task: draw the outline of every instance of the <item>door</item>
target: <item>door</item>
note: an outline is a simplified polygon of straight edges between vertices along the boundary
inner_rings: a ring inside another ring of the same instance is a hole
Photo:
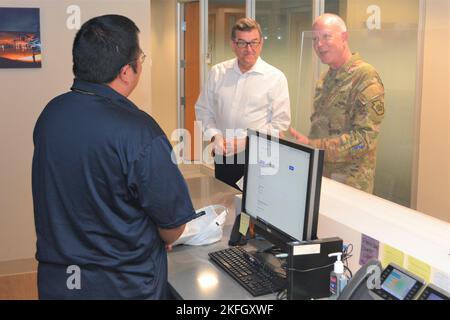
[[[198,128],[195,128],[195,104],[198,98],[200,91],[200,41],[199,37],[200,31],[200,18],[199,1],[189,2],[184,4],[184,54],[184,91],[185,95],[184,102],[184,119],[185,129],[189,132],[190,136],[186,137],[184,160],[198,160],[200,153],[197,149],[201,149],[201,145],[196,140]]]

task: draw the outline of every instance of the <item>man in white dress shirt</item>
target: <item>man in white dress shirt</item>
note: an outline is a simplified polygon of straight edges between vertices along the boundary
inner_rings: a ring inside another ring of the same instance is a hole
[[[281,71],[262,60],[260,56],[263,45],[263,40],[260,26],[255,20],[247,18],[239,19],[232,29],[231,40],[231,47],[235,54],[236,58],[220,63],[212,67],[208,80],[203,89],[195,106],[197,121],[201,121],[206,136],[214,143],[215,165],[215,177],[236,188],[236,183],[243,175],[244,171],[246,131],[248,128],[275,132],[288,130],[290,123],[290,104],[287,80],[285,76]]]

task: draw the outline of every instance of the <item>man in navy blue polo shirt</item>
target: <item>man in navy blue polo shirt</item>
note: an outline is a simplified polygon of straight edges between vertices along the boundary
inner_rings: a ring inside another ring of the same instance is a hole
[[[76,35],[73,47],[73,70],[75,78],[71,91],[55,98],[44,109],[35,126],[32,183],[37,240],[38,280],[39,298],[47,299],[167,299],[167,261],[166,248],[181,235],[186,224],[195,214],[184,179],[171,158],[171,146],[158,124],[147,114],[136,107],[127,97],[137,85],[145,56],[139,46],[138,27],[125,16],[107,15],[94,18],[85,23]]]

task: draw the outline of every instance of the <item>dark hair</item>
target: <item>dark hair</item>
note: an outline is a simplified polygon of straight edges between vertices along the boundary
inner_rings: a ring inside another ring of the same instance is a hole
[[[240,18],[235,24],[232,28],[231,37],[232,41],[236,39],[236,31],[241,31],[248,32],[256,29],[259,33],[260,39],[262,36],[261,28],[259,24],[259,23],[254,20],[255,19],[247,18]]]
[[[139,30],[135,23],[126,17],[118,15],[105,15],[93,18],[83,24],[81,28],[77,33],[73,45],[73,72],[76,78],[95,83],[109,83],[115,79],[124,65],[130,64],[136,73],[136,61],[140,52],[138,37]]]

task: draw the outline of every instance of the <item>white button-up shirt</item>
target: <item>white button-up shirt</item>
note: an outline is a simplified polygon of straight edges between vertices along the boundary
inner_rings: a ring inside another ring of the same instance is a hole
[[[260,130],[275,130],[284,131],[289,128],[291,118],[288,85],[285,75],[279,70],[259,58],[251,70],[244,73],[240,71],[237,59],[235,58],[215,65],[210,71],[208,80],[203,89],[195,106],[197,120],[202,122],[203,129],[208,139],[219,133],[228,138],[233,137],[242,137],[248,128]],[[240,133],[236,133],[236,129],[240,129]]]

